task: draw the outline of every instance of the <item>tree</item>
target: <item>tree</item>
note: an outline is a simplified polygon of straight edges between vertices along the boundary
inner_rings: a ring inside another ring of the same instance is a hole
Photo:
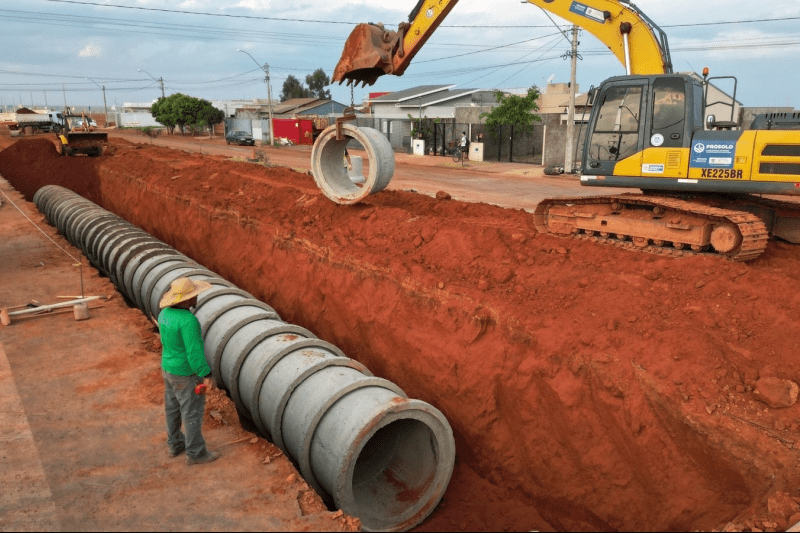
[[[289,75],[283,85],[280,101],[283,102],[290,99],[297,98],[306,98],[310,96],[310,91],[304,87],[302,83],[297,78],[292,75]]]
[[[165,126],[172,132],[175,126],[180,127],[182,135],[185,126],[200,127],[205,126],[212,127],[223,120],[223,115],[221,111],[217,110],[207,101],[179,93],[175,93],[165,98],[160,98],[151,108],[151,114],[157,121]]]
[[[209,135],[212,138],[214,125],[221,123],[224,119],[224,112],[216,108],[207,100],[200,100],[201,106],[198,112],[195,126],[199,129],[202,127],[208,127]]]
[[[163,97],[157,100],[151,107],[151,114],[156,120],[158,122],[166,127],[171,135],[176,124],[177,124],[175,115],[173,109],[174,100],[170,100]]]
[[[322,99],[331,99],[331,94],[329,90],[325,89],[326,86],[330,85],[330,78],[325,73],[323,69],[319,68],[311,74],[306,77],[306,83],[311,96]]]
[[[486,118],[485,126],[490,136],[496,139],[501,125],[512,125],[519,129],[521,133],[529,133],[533,130],[534,122],[541,122],[541,118],[533,113],[539,109],[536,102],[540,95],[536,86],[529,88],[526,96],[506,95],[500,91],[495,92],[496,97],[499,105],[489,112],[479,114],[480,118]]]
[[[427,116],[421,119],[413,117],[411,114],[407,114],[412,127],[411,134],[412,138],[419,139],[424,139],[428,142],[433,135],[434,129],[436,124],[440,123],[440,118],[430,119]]]

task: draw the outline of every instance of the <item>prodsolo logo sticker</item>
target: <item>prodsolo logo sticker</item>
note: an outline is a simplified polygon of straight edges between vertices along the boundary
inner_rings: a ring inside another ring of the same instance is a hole
[[[694,141],[692,148],[692,154],[690,166],[693,168],[733,168],[736,143],[732,141]]]
[[[605,18],[603,12],[580,3],[574,0],[570,8],[571,12],[598,22],[603,23],[605,22]]]

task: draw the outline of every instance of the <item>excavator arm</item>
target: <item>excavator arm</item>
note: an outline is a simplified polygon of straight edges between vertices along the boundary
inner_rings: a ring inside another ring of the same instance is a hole
[[[591,33],[608,47],[626,68],[626,74],[660,74],[673,72],[666,34],[629,0],[528,0],[528,2],[567,20]],[[372,85],[383,74],[402,75],[416,54],[455,6],[459,0],[419,0],[407,22],[399,23],[397,32],[387,30],[380,24],[358,24],[346,41],[342,56],[334,71],[333,81]]]

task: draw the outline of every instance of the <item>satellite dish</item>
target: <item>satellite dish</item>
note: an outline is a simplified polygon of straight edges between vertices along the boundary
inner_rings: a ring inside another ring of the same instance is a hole
[[[552,83],[556,76],[556,75],[554,72],[547,80],[547,85],[549,85]]]

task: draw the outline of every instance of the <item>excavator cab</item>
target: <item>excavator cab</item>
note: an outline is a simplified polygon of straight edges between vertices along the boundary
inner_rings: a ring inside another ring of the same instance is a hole
[[[595,100],[583,152],[583,174],[591,176],[677,176],[678,167],[685,166],[694,132],[703,129],[702,114],[703,103],[702,87],[687,75],[650,75],[646,76],[629,76],[610,78],[599,87]]]

